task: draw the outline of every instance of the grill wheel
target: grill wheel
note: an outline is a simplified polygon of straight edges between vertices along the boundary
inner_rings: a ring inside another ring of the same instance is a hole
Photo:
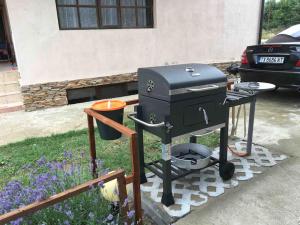
[[[224,181],[230,180],[233,176],[234,174],[235,168],[234,164],[230,162],[226,162],[225,164],[220,164],[219,171],[219,173],[221,177]]]

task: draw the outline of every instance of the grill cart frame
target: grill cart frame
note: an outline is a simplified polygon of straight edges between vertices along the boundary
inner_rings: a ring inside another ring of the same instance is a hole
[[[243,92],[244,93],[230,91],[232,83],[234,82],[230,81],[226,84],[229,90],[226,94],[226,117],[227,119],[225,124],[212,127],[208,130],[207,128],[197,131],[197,135],[191,135],[189,142],[192,143],[197,143],[197,137],[220,128],[220,146],[219,159],[210,156],[211,162],[206,167],[195,170],[186,170],[175,167],[171,165],[171,159],[162,159],[146,163],[144,156],[144,126],[149,126],[152,128],[169,129],[164,122],[159,124],[148,124],[138,119],[141,112],[142,114],[142,109],[140,105],[135,106],[135,113],[130,114],[127,116],[135,122],[135,128],[137,135],[137,147],[139,158],[140,180],[141,184],[146,183],[147,179],[145,173],[146,168],[155,174],[163,180],[163,194],[161,202],[167,206],[174,204],[174,200],[171,183],[172,181],[202,170],[208,167],[219,164],[219,172],[221,177],[225,180],[227,180],[231,178],[234,172],[233,164],[227,161],[228,132],[229,116],[229,109],[244,104],[250,103],[250,109],[248,133],[248,146],[252,146],[252,141],[254,117],[256,99],[256,95]],[[168,155],[170,152],[164,150],[171,144],[171,138],[167,136],[162,145],[162,155]],[[251,154],[251,147],[247,147],[248,154]]]
[[[175,180],[217,164],[219,164],[219,171],[220,175],[224,180],[228,180],[233,176],[234,172],[234,165],[230,162],[227,161],[228,132],[229,107],[226,106],[225,115],[227,119],[225,123],[209,128],[211,130],[215,130],[220,128],[220,144],[219,159],[214,158],[210,156],[211,162],[205,167],[200,169],[194,170],[188,170],[182,169],[172,166],[171,161],[171,154],[172,138],[170,132],[167,130],[172,129],[168,123],[169,122],[164,122],[157,124],[151,124],[140,120],[142,111],[142,107],[139,105],[135,107],[135,113],[130,114],[127,116],[135,122],[135,127],[137,135],[137,142],[140,162],[140,180],[142,184],[147,182],[145,171],[146,168],[155,174],[163,180],[163,193],[161,201],[163,205],[169,206],[174,204],[174,198],[172,192],[172,187],[171,182]],[[162,146],[162,156],[161,160],[157,160],[149,163],[145,163],[144,152],[144,131],[146,127],[149,128],[149,127],[161,130],[165,135],[161,140]],[[196,131],[199,133],[207,133],[207,128]],[[191,143],[195,143],[196,136],[191,137]]]
[[[226,100],[226,94],[227,78],[223,72],[212,66],[204,64],[181,64],[177,65],[143,68],[138,69],[138,77],[139,105],[135,107],[135,112],[127,116],[134,121],[137,134],[138,149],[140,158],[140,179],[142,184],[146,182],[145,168],[147,168],[163,180],[163,192],[161,202],[167,206],[174,204],[174,199],[171,185],[172,181],[203,169],[184,169],[176,167],[171,161],[172,139],[179,136],[188,134],[192,132],[201,132],[205,133],[208,129],[213,130],[220,129],[220,143],[219,160],[211,157],[211,161],[205,168],[219,163],[219,175],[225,180],[229,179],[233,176],[235,168],[233,164],[227,161],[228,131],[229,109]],[[144,130],[155,135],[161,139],[161,160],[148,163],[145,163],[144,154]]]

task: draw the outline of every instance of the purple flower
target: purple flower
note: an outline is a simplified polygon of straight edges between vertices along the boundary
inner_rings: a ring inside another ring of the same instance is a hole
[[[84,150],[83,152],[82,150],[80,153],[81,158],[84,158],[85,154]]]
[[[68,152],[66,151],[64,151],[64,157],[67,158],[68,156]]]
[[[119,192],[117,188],[114,188],[114,192],[112,192],[116,195],[119,195]]]
[[[45,197],[43,193],[39,192],[40,193],[37,193],[35,201],[36,200],[37,201],[41,201],[45,199]]]
[[[102,167],[103,163],[103,160],[98,159],[97,158],[96,163],[98,167]]]
[[[107,216],[107,220],[110,221],[114,220],[113,219],[113,215],[111,214],[110,214]]]
[[[64,220],[64,225],[70,225],[70,223],[67,219],[65,222]]]
[[[94,213],[90,212],[88,215],[91,220],[93,220],[95,217]]]
[[[46,159],[43,155],[38,161],[37,159],[37,163],[40,167],[41,166],[45,165],[46,161]]]
[[[64,156],[65,158],[72,159],[73,155],[74,154],[70,151],[64,151]]]
[[[17,220],[11,222],[11,225],[20,225],[22,223],[23,219],[22,218],[18,218]]]
[[[69,218],[73,219],[74,216],[71,210],[66,211],[65,213]]]
[[[58,162],[57,164],[56,162],[56,168],[59,170],[63,170],[63,164]]]
[[[52,181],[57,181],[57,176],[55,175],[54,174],[51,178]]]
[[[130,220],[135,214],[135,211],[133,210],[129,210],[131,211],[127,212],[127,216]]]
[[[104,181],[100,181],[98,184],[98,185],[100,188],[104,188],[105,186],[104,185]]]
[[[110,171],[110,169],[106,168],[108,169],[104,169],[102,175],[107,175]]]
[[[127,197],[124,201],[123,205],[122,206],[122,207],[126,207],[128,204],[128,199]]]

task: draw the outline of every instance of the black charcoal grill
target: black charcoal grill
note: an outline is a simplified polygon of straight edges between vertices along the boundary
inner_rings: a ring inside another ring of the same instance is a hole
[[[202,64],[185,64],[179,65],[145,68],[138,69],[139,104],[135,109],[135,113],[128,116],[136,122],[136,128],[138,135],[138,146],[140,158],[141,176],[141,183],[147,182],[145,174],[145,167],[150,170],[163,179],[163,188],[162,203],[167,206],[174,204],[171,185],[171,181],[196,171],[181,169],[171,164],[171,158],[172,138],[182,135],[197,131],[201,131],[221,129],[220,140],[220,155],[219,160],[212,158],[210,163],[206,166],[211,166],[219,162],[220,176],[226,180],[232,178],[234,171],[234,164],[227,162],[228,117],[229,109],[226,102],[226,94],[227,78],[221,71],[214,67]],[[146,163],[144,161],[143,130],[147,131],[161,138],[162,146],[162,160]],[[193,136],[190,141],[195,143],[195,137]]]

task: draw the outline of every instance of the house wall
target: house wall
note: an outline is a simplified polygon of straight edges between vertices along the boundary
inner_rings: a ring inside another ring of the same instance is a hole
[[[260,7],[260,0],[214,0],[210,1],[204,0],[156,0],[155,13],[155,29],[130,29],[59,31],[55,0],[7,0],[7,5],[19,70],[21,74],[21,85],[28,85],[42,83],[90,78],[134,72],[140,67],[178,63],[197,62],[222,62],[239,60],[241,54],[246,45],[253,44],[257,41]]]
[[[186,1],[180,0],[155,0],[154,13],[155,24],[153,29],[122,29],[90,30],[59,30],[55,0],[6,0],[19,71],[21,75],[21,82],[25,108],[29,110],[67,104],[67,97],[66,90],[76,88],[132,81],[137,80],[135,73],[138,67],[194,62],[207,63],[230,62],[239,60],[242,52],[247,45],[256,43],[259,29],[260,5],[262,0],[190,0]]]

